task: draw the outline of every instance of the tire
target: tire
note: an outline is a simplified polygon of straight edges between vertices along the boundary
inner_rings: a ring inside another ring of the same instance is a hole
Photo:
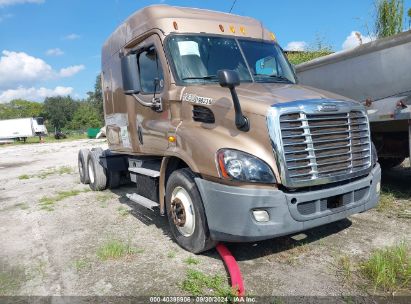
[[[120,186],[121,176],[121,172],[117,171],[108,171],[107,174],[107,188],[110,189],[115,189],[119,187]]]
[[[90,152],[88,149],[80,149],[78,153],[78,166],[80,179],[81,183],[85,184],[89,184],[90,182],[89,174],[88,170],[87,163],[88,156]]]
[[[406,158],[379,158],[378,162],[379,162],[381,167],[383,170],[387,170],[395,167],[400,165],[405,159]]]
[[[197,254],[210,249],[216,246],[216,242],[210,239],[209,231],[201,196],[195,183],[194,178],[195,176],[190,169],[185,168],[174,171],[171,175],[168,180],[166,188],[166,209],[171,232],[176,242],[183,248],[193,253]]]
[[[107,180],[106,171],[101,165],[99,162],[99,159],[102,153],[102,149],[93,149],[89,154],[88,156],[87,165],[90,182],[89,184],[90,188],[94,191],[102,191],[106,189],[107,185]]]

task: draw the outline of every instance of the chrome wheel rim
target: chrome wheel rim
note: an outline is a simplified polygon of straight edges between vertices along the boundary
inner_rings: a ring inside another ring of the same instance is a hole
[[[188,192],[182,187],[178,186],[173,191],[171,197],[171,213],[172,219],[177,229],[183,236],[187,237],[191,236],[194,232],[195,228],[195,218],[194,207],[190,196]]]
[[[92,167],[91,160],[88,165],[89,179],[90,177],[90,183],[93,184],[95,179],[94,172]]]

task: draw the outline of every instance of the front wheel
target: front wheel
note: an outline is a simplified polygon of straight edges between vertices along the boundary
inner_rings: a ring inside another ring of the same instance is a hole
[[[176,171],[172,173],[168,180],[166,190],[166,204],[168,219],[171,231],[174,238],[179,245],[185,249],[193,253],[199,253],[215,247],[216,243],[210,239],[208,227],[204,209],[201,197],[194,180],[194,175],[190,169],[184,168]]]

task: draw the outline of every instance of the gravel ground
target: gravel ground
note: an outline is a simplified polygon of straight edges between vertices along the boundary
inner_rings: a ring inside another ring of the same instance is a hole
[[[88,186],[80,184],[77,169],[77,151],[81,148],[97,146],[107,147],[103,140],[80,140],[71,142],[23,145],[0,147],[0,288],[0,295],[120,295],[124,296],[147,295],[188,295],[181,286],[188,269],[195,269],[211,275],[227,276],[224,266],[215,250],[196,257],[182,249],[171,240],[166,218],[132,203],[124,195],[133,191],[131,185],[115,191],[94,192],[88,191]],[[364,295],[376,292],[361,277],[347,278],[338,262],[343,257],[348,257],[353,264],[365,258],[375,249],[405,241],[410,244],[410,220],[371,210],[342,221],[307,231],[296,236],[279,238],[263,242],[227,245],[238,261],[243,274],[247,293],[253,295],[333,296]],[[98,257],[99,247],[111,240],[119,240],[133,247],[134,253],[121,258],[104,260]],[[396,189],[409,189],[411,175],[408,169],[399,168],[384,176],[384,184]],[[55,198],[63,191],[70,194],[54,203],[44,204],[47,198]],[[196,265],[188,265],[188,257],[196,258]],[[411,290],[405,290],[406,294],[411,295]],[[406,198],[407,205],[411,198]]]

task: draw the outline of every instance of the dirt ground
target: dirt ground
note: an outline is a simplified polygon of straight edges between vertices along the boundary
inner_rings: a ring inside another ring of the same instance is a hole
[[[77,169],[77,152],[79,148],[107,146],[103,140],[80,140],[71,142],[9,146],[0,148],[0,280],[3,284],[0,295],[120,295],[124,296],[147,295],[189,295],[181,286],[188,269],[195,269],[207,274],[227,276],[224,266],[215,249],[197,257],[181,249],[170,237],[167,220],[156,213],[134,204],[124,196],[133,191],[132,186],[124,187],[114,192],[106,191],[99,193],[88,191],[88,186],[80,184]],[[307,231],[296,236],[279,238],[258,243],[228,244],[229,248],[237,259],[243,274],[247,294],[273,296],[293,295],[334,296],[338,297],[378,293],[358,275],[348,276],[346,267],[341,266],[341,260],[345,257],[354,264],[369,256],[372,250],[404,241],[410,245],[410,219],[396,216],[391,213],[372,210],[342,221]],[[134,248],[134,253],[121,258],[104,260],[98,257],[99,248],[111,240],[125,242]],[[400,168],[383,175],[383,185],[395,190],[409,190],[411,183],[411,173],[408,169]],[[401,199],[409,207],[411,198]],[[411,296],[411,290],[405,290]]]

